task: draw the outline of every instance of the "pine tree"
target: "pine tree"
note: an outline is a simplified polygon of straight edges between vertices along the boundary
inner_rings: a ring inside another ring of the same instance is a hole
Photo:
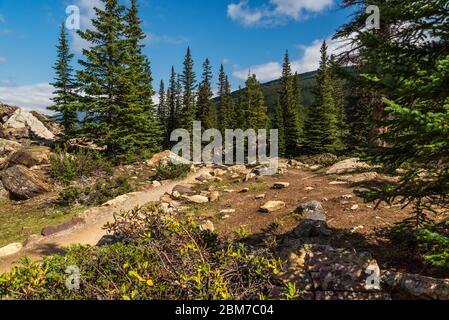
[[[219,89],[218,96],[219,94],[218,115],[219,128],[223,134],[225,129],[229,129],[233,128],[233,123],[234,121],[233,116],[234,110],[233,101],[231,95],[231,90],[229,82],[228,77],[225,72],[223,64],[222,66],[221,64],[219,76],[219,81],[218,85]]]
[[[340,131],[338,125],[338,119],[337,115],[331,74],[329,68],[329,58],[327,54],[327,45],[324,41],[321,50],[321,59],[317,77],[318,87],[316,100],[306,122],[305,131],[305,146],[307,151],[312,153],[333,152],[340,151],[342,148],[340,137]]]
[[[54,96],[51,100],[56,104],[48,108],[49,110],[56,111],[56,120],[62,124],[64,128],[64,140],[70,139],[74,134],[75,127],[78,121],[77,112],[77,96],[75,92],[77,86],[73,76],[73,69],[71,66],[71,61],[74,56],[70,51],[67,35],[64,24],[62,23],[60,32],[59,41],[57,48],[57,55],[58,59],[53,68],[56,71],[55,82],[51,84],[55,87]]]
[[[198,91],[197,112],[196,119],[202,123],[202,129],[205,130],[217,127],[217,116],[214,102],[212,101],[213,93],[211,87],[212,74],[211,67],[209,59],[206,59],[203,64],[202,82],[200,83]]]
[[[278,147],[280,157],[285,155],[285,139],[284,128],[285,128],[284,124],[283,115],[279,99],[278,98],[276,105],[272,118],[272,128],[274,129],[278,129]]]
[[[195,121],[196,109],[195,93],[196,85],[196,76],[193,70],[194,64],[191,54],[190,47],[188,47],[184,62],[183,72],[181,78],[183,89],[182,105],[182,109],[180,113],[180,127],[186,129],[190,132],[192,132],[192,126],[194,119]]]
[[[279,93],[279,99],[280,105],[283,115],[285,131],[285,147],[287,155],[293,155],[297,152],[297,148],[299,140],[298,109],[298,103],[295,96],[295,91],[293,85],[293,79],[288,52],[286,52],[284,58],[283,68],[281,80],[281,87]]]

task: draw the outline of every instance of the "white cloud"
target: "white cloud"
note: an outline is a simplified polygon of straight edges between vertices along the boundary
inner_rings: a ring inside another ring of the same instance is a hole
[[[5,63],[6,62],[6,58],[1,56],[0,57],[0,64]]]
[[[240,0],[240,3],[232,3],[228,5],[227,12],[228,16],[233,20],[245,26],[266,26],[282,24],[291,19],[298,21],[305,18],[310,14],[319,13],[329,8],[334,4],[334,0],[269,0],[266,4],[256,7],[251,7],[248,0]]]
[[[316,40],[307,46],[303,45],[298,46],[303,53],[302,58],[296,60],[292,59],[291,62],[293,72],[303,73],[317,70],[319,66],[320,56],[320,50],[323,40]],[[234,77],[241,80],[246,80],[249,73],[256,74],[258,80],[264,82],[278,79],[282,73],[282,64],[279,62],[268,62],[268,63],[252,66],[250,68],[236,69],[232,72]],[[328,45],[328,54],[337,54],[344,49],[344,43],[334,41],[329,37],[326,41]]]
[[[29,85],[14,85],[10,83],[5,81],[0,83],[0,101],[4,103],[14,105],[29,110],[38,110],[45,113],[51,113],[45,108],[52,104],[51,98],[54,88],[50,84],[46,83],[40,83]]]

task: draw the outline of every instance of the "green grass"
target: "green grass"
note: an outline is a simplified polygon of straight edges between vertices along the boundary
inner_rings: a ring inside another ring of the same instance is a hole
[[[31,235],[29,234],[25,234],[21,231],[23,227],[32,227],[33,229],[31,234],[39,234],[43,228],[63,223],[68,221],[73,218],[76,214],[82,212],[86,208],[66,208],[46,207],[36,208],[36,206],[20,204],[16,204],[10,201],[0,201],[0,247],[1,247],[13,242],[21,242]]]
[[[260,182],[262,183],[256,183],[252,184],[248,187],[250,192],[257,192],[265,190],[269,189],[268,188],[268,184],[264,182]]]

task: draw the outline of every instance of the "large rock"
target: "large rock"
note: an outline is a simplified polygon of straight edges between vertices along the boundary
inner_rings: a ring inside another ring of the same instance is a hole
[[[375,180],[379,177],[378,173],[374,172],[364,172],[366,173],[362,173],[353,175],[348,175],[342,176],[337,179],[340,181],[344,181],[350,183],[359,183],[368,182],[374,180]]]
[[[46,183],[36,174],[24,166],[20,165],[15,165],[2,172],[1,177],[5,189],[9,191],[11,198],[19,200],[24,200],[32,198],[40,194],[48,192],[51,190],[51,186]]]
[[[31,113],[19,108],[9,118],[4,124],[3,127],[8,128],[19,129],[24,128],[28,128],[33,137],[41,140],[54,140],[55,138],[54,134],[46,128],[44,124],[40,121],[33,115]]]
[[[325,237],[331,235],[331,231],[327,227],[325,211],[320,202],[316,201],[311,201],[301,205],[294,211],[300,214],[302,219],[298,225],[293,231],[294,235],[299,238],[304,238]]]
[[[167,150],[160,153],[155,154],[148,162],[148,165],[152,166],[156,166],[160,164],[166,164],[170,162],[177,164],[188,164],[192,163],[188,160],[177,155],[171,151]]]
[[[363,162],[361,162],[359,158],[350,158],[352,159],[347,159],[339,162],[330,167],[326,172],[326,174],[330,175],[335,174],[342,174],[355,172],[365,170],[367,170],[371,168],[367,163]]]
[[[38,165],[49,164],[50,148],[43,146],[30,146],[32,147],[27,147],[15,152],[9,157],[7,166],[19,165],[23,165],[29,168]]]
[[[303,204],[296,209],[295,212],[301,215],[302,219],[314,220],[321,221],[326,221],[326,218],[325,211],[321,203],[322,202],[316,201],[314,200]]]
[[[382,282],[391,288],[401,293],[421,299],[430,300],[428,299],[443,300],[449,300],[449,279],[439,279],[418,275],[387,271],[386,271],[382,273]]]
[[[19,143],[15,141],[8,140],[6,139],[0,138],[0,157],[7,156],[16,151],[20,150],[22,147],[23,146]]]

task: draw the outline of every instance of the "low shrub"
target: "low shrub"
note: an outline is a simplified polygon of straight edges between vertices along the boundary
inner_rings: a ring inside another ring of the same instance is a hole
[[[25,260],[10,273],[0,276],[0,298],[7,299],[186,299],[259,299],[268,298],[271,291],[278,283],[273,276],[283,268],[281,261],[274,259],[272,254],[267,249],[255,251],[241,243],[228,242],[209,231],[202,231],[194,220],[180,221],[173,216],[166,213],[157,205],[150,205],[144,208],[137,208],[129,212],[116,214],[114,222],[107,225],[107,230],[115,236],[116,243],[99,247],[89,247],[77,246],[68,249],[66,255],[45,258],[42,265]],[[66,271],[79,270],[79,290],[68,290],[65,282],[72,280]]]
[[[186,164],[177,164],[170,162],[166,163],[168,164],[159,164],[156,168],[156,174],[155,179],[160,180],[173,180],[185,178],[190,171],[191,167],[190,165]]]
[[[90,150],[84,150],[82,149],[73,153],[69,153],[66,147],[62,148],[58,146],[50,157],[50,176],[56,181],[66,184],[83,177],[88,177],[98,173],[98,174],[105,173],[112,174],[112,166],[98,151]]]
[[[449,224],[429,224],[419,227],[413,227],[406,223],[402,223],[394,226],[389,232],[389,236],[393,242],[402,244],[409,247],[420,256],[422,260],[426,263],[436,267],[448,269],[449,267]]]
[[[59,197],[61,203],[65,205],[81,204],[90,206],[93,205],[100,205],[118,196],[135,191],[135,188],[131,185],[126,177],[120,177],[110,180],[100,180],[90,187],[81,188],[77,186],[69,187],[60,192]]]

